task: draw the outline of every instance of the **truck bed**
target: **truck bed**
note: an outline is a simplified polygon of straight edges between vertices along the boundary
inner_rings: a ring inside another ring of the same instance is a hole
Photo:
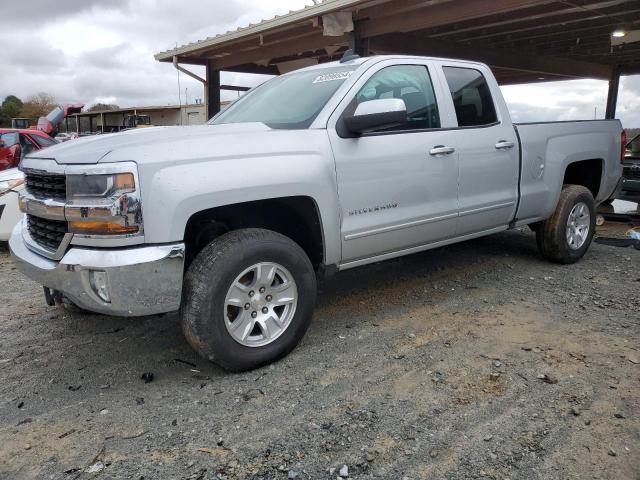
[[[573,168],[578,174],[588,175],[594,185],[592,191],[597,202],[601,202],[608,198],[616,188],[621,175],[620,150],[620,142],[622,126],[619,120],[586,120],[584,121],[564,121],[521,123],[514,124],[520,143],[520,199],[516,217],[516,224],[527,224],[546,218],[554,211],[565,176],[567,165],[578,160],[582,161]]]

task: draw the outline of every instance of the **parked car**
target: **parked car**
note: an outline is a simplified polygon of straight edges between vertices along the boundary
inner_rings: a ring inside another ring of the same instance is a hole
[[[623,164],[623,178],[622,187],[618,197],[625,200],[640,202],[640,134],[638,134],[627,143],[625,156]]]
[[[16,168],[0,171],[0,241],[7,242],[13,229],[22,217],[18,204],[18,194],[24,187],[24,174]]]
[[[46,133],[31,129],[12,129],[0,128],[0,171],[10,168],[16,167],[22,158],[26,155],[34,151],[56,144],[57,142],[46,134]]]
[[[595,229],[595,205],[610,196],[620,183],[622,126],[618,120],[513,124],[496,80],[487,66],[476,62],[404,56],[379,56],[318,65],[273,78],[246,94],[204,126],[147,128],[54,146],[42,159],[36,152],[22,162],[27,184],[20,198],[27,215],[10,239],[11,252],[19,270],[44,285],[48,304],[69,300],[82,309],[114,315],[139,316],[178,310],[186,339],[200,355],[234,371],[250,369],[281,358],[294,348],[310,325],[316,294],[316,277],[525,225],[535,229],[540,252],[549,260],[567,265],[578,261],[589,248]]]
[[[74,132],[68,133],[60,132],[62,133],[58,133],[54,138],[58,143],[62,143],[73,139],[78,138],[78,134]]]

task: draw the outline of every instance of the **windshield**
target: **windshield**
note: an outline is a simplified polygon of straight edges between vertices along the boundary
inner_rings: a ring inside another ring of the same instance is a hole
[[[351,76],[357,66],[343,66],[339,67],[303,71],[274,78],[251,91],[247,95],[214,118],[208,123],[215,124],[261,122],[272,128],[289,129],[305,129],[309,127],[328,101],[347,78]]]
[[[19,143],[19,134],[16,132],[9,132],[11,133],[6,133],[0,134],[0,139],[4,143],[3,147],[10,147],[14,145]]]

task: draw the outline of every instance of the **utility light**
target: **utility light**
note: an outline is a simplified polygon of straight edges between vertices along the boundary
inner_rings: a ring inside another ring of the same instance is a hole
[[[612,32],[612,37],[617,38],[621,38],[625,36],[627,32],[625,30],[621,29],[617,29]]]

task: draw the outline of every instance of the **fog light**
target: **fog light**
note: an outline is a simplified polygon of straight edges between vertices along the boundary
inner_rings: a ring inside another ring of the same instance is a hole
[[[102,271],[91,270],[89,274],[90,284],[95,294],[99,297],[105,302],[110,303],[110,299],[108,287],[107,278],[106,272]]]

